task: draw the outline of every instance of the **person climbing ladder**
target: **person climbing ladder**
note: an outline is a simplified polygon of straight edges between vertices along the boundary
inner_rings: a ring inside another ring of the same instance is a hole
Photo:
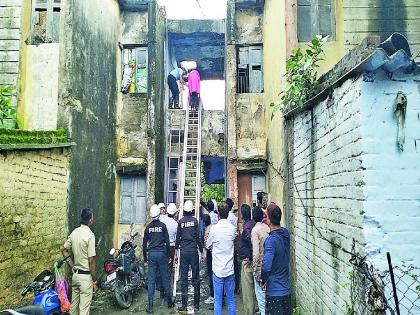
[[[182,77],[184,71],[183,69],[178,67],[178,68],[173,69],[170,73],[167,78],[167,83],[171,92],[172,96],[172,100],[170,101],[169,108],[171,109],[175,108],[176,109],[180,109],[179,104],[179,97],[180,93],[178,85],[178,81],[180,81],[182,85],[183,84],[184,84]]]

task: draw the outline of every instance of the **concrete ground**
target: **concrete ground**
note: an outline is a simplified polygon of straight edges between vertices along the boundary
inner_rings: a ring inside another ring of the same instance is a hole
[[[142,289],[137,294],[132,305],[129,309],[121,309],[116,303],[112,292],[98,292],[95,296],[92,305],[92,315],[107,315],[142,314],[146,314],[145,310],[147,302],[147,293],[146,289]],[[159,291],[155,291],[154,310],[154,314],[158,315],[177,314],[177,308],[180,303],[180,295],[178,294],[176,307],[172,309],[168,309],[167,306],[166,301],[160,299],[160,295]],[[208,295],[209,288],[207,276],[201,278],[201,296],[200,311],[195,314],[209,315],[213,314],[212,305],[205,304],[204,300],[208,298],[209,294]],[[239,314],[243,313],[242,300],[240,294],[236,296],[236,313]],[[193,307],[192,308],[193,303],[190,299],[189,304],[189,314],[194,314]],[[227,306],[225,305],[223,309],[223,314],[227,314]],[[190,288],[192,290],[191,285]]]

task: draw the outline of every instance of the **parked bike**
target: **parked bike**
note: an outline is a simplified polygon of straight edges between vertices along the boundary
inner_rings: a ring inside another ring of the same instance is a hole
[[[41,315],[62,314],[59,307],[61,306],[58,293],[54,289],[56,279],[54,273],[50,270],[44,270],[34,278],[34,280],[25,287],[21,294],[21,301],[29,292],[33,292],[34,296],[33,305],[28,306],[13,310],[9,309],[9,310],[0,311],[0,315],[6,314],[19,315],[25,314],[26,315]],[[55,264],[55,268],[59,269],[70,256],[58,260]]]
[[[104,289],[109,289],[113,291],[117,304],[122,308],[128,308],[131,306],[135,292],[145,286],[146,281],[145,274],[144,265],[142,261],[136,258],[135,253],[135,249],[137,246],[133,244],[134,240],[138,233],[133,234],[133,226],[132,224],[130,234],[130,239],[122,244],[120,249],[111,248],[110,254],[114,258],[104,261],[104,270],[107,274],[107,277],[103,286]]]

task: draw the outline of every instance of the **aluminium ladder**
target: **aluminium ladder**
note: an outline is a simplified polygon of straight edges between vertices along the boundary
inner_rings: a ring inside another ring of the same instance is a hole
[[[195,204],[195,216],[199,222],[200,218],[200,213],[201,177],[201,103],[197,111],[191,111],[187,105],[186,113],[184,135],[183,156],[179,171],[180,178],[179,183],[179,205],[180,203],[179,219],[183,218],[183,208],[185,201],[190,200]],[[173,296],[177,296],[177,284],[179,277],[180,256],[178,251],[178,261],[175,265],[174,281],[173,286]]]

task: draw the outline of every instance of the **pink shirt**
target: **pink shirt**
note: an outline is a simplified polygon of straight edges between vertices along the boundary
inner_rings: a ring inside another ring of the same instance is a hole
[[[200,94],[200,82],[201,80],[199,72],[196,70],[192,70],[189,74],[188,79],[188,84],[189,92],[190,96],[193,92]]]

